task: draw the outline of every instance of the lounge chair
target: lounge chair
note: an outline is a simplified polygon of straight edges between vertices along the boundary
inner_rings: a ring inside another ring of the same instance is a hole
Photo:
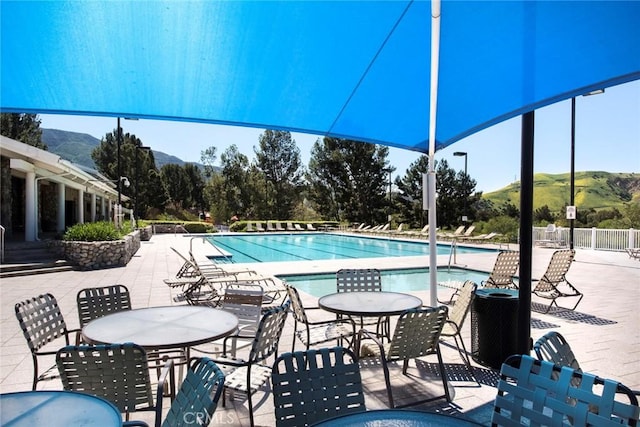
[[[281,223],[279,222],[275,222],[275,227],[276,231],[285,231],[285,228],[283,228]]]
[[[286,230],[289,231],[294,231],[296,230],[292,223],[293,222],[287,222]]]
[[[500,251],[497,257],[492,271],[487,279],[480,284],[487,288],[507,288],[518,289],[518,288],[513,279],[519,266],[520,253],[517,251]]]
[[[634,258],[638,260],[640,260],[640,248],[626,248],[626,252],[627,252],[630,258]]]
[[[276,229],[271,222],[268,221],[266,225],[266,230],[270,232],[272,232],[276,231]]]
[[[538,282],[532,291],[536,296],[552,300],[545,312],[547,314],[553,305],[559,308],[561,308],[557,303],[557,299],[563,297],[577,297],[578,299],[574,306],[569,310],[575,310],[584,295],[574,287],[566,278],[566,274],[570,267],[575,256],[575,250],[571,249],[564,249],[555,251],[543,276]]]
[[[464,232],[465,226],[463,225],[464,226],[460,226],[452,233],[444,233],[438,234],[438,237],[448,239],[453,239],[462,236],[463,232]]]
[[[465,237],[459,240],[465,241],[474,242],[484,242],[489,241],[500,235],[500,233],[492,232],[491,233],[483,234],[477,236],[473,236]]]
[[[461,238],[466,238],[471,237],[474,230],[475,230],[475,226],[473,225],[472,225],[468,227],[462,235]]]
[[[312,225],[314,224],[308,223],[306,224],[307,230],[312,231],[316,231],[317,229]]]
[[[256,230],[259,232],[265,232],[265,230],[262,226],[260,222],[256,222]]]
[[[301,227],[300,224],[296,223],[294,225],[295,230],[298,231],[305,231],[304,228]]]
[[[245,233],[246,232],[254,232],[257,230],[254,230],[250,221],[248,221],[246,225]]]
[[[539,239],[535,241],[536,246],[555,247],[559,247],[564,245],[564,242],[560,239],[560,235],[559,230],[554,224],[548,224],[545,231],[544,239]]]
[[[417,237],[428,236],[429,230],[429,224],[426,224],[421,230],[415,231],[417,230],[412,230],[404,231],[403,233],[410,236],[415,237]]]
[[[378,232],[376,233],[385,233],[389,232],[390,224],[391,223],[387,223],[376,231]]]
[[[385,226],[381,224],[368,229],[363,229],[363,231],[374,234],[380,231],[380,230]]]

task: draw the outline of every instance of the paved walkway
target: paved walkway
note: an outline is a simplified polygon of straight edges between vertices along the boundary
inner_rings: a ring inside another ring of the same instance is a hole
[[[600,251],[578,250],[575,261],[568,274],[569,280],[586,295],[575,313],[563,311],[541,314],[538,305],[547,301],[534,298],[531,335],[534,340],[551,330],[557,330],[567,338],[584,370],[619,381],[633,389],[640,389],[640,262],[629,258],[627,254]],[[32,363],[28,348],[17,323],[13,307],[15,303],[42,293],[51,293],[57,298],[67,322],[71,328],[78,326],[75,295],[82,288],[121,283],[129,288],[134,308],[174,304],[170,290],[162,280],[177,273],[181,261],[169,248],[173,247],[186,254],[191,248],[197,258],[203,259],[213,250],[199,238],[192,239],[182,235],[156,235],[148,242],[143,242],[141,248],[126,267],[84,272],[76,271],[3,279],[0,284],[0,392],[27,390],[31,387]],[[454,347],[442,345],[443,353],[454,398],[451,404],[441,401],[417,407],[471,418],[484,424],[489,423],[492,404],[496,391],[497,372],[473,362],[473,377],[467,371]],[[432,393],[441,393],[442,388],[436,372],[436,360],[434,355],[409,368],[409,377],[402,376],[399,365],[391,368],[394,397],[400,402]],[[330,272],[342,267],[372,267],[371,260],[250,264],[263,274],[289,274],[303,272]],[[388,407],[383,375],[380,364],[367,364],[362,366],[367,408],[375,409]],[[212,425],[218,424],[244,426],[249,424],[246,398],[236,396],[217,410]],[[256,425],[275,426],[271,393],[267,390],[255,393]],[[457,254],[456,265],[489,272],[495,261],[495,253]],[[429,260],[424,257],[375,259],[375,267],[380,269],[426,266]],[[533,254],[533,277],[540,277],[544,272],[554,249],[535,248]],[[292,338],[292,317],[289,316],[280,347],[280,352],[289,351]],[[58,380],[42,383],[38,388],[56,389],[62,387]],[[468,319],[463,329],[466,345],[470,349],[470,323]],[[439,256],[438,265],[447,265],[450,256]],[[428,291],[414,293],[428,303]],[[153,422],[148,413],[134,418]],[[315,298],[305,294],[305,303],[315,304]]]

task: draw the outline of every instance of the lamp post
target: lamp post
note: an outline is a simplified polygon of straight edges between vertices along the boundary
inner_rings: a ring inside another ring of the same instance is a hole
[[[139,216],[138,191],[139,183],[139,151],[143,150],[145,151],[149,151],[150,147],[140,145],[136,145],[135,156],[135,183],[134,206],[134,212],[136,220],[136,226]]]
[[[457,157],[461,157],[464,156],[465,165],[464,166],[464,179],[463,183],[466,184],[467,178],[467,152],[461,152],[457,151],[452,154]],[[467,222],[467,197],[465,193],[464,202],[464,207],[462,219],[462,222],[465,223]],[[466,186],[462,186],[465,190],[466,192]]]
[[[574,249],[574,222],[577,215],[577,211],[575,207],[575,132],[576,110],[576,98],[572,96],[571,103],[571,130],[570,173],[570,209],[567,209],[567,217],[570,221],[570,226],[569,241],[570,249]],[[585,94],[582,96],[590,96],[604,93],[604,89],[598,89]]]
[[[392,174],[391,176],[393,169],[391,168],[387,168],[383,170],[389,174],[389,198],[388,217],[388,222],[391,223],[392,201]]]

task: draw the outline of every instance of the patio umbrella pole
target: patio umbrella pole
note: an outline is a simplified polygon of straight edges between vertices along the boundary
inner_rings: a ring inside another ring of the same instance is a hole
[[[436,204],[435,200],[436,196],[436,178],[434,166],[435,160],[436,129],[437,113],[438,86],[439,64],[440,30],[441,8],[440,0],[433,0],[431,4],[431,19],[432,23],[431,40],[431,69],[430,92],[429,143],[428,180],[428,221],[430,229],[429,236],[429,249],[430,306],[434,307],[438,306],[437,289],[437,250],[436,233],[437,225]]]

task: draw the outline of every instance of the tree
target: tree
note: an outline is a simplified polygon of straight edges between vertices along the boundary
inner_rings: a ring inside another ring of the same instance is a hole
[[[217,149],[214,145],[205,150],[201,151],[201,161],[204,166],[204,174],[206,178],[211,178],[215,171],[214,165],[217,158]]]
[[[251,184],[249,178],[249,161],[247,157],[239,152],[237,147],[234,143],[222,153],[220,158],[222,168],[220,173],[215,175],[207,185],[206,196],[207,203],[211,206],[211,210],[216,212],[216,218],[222,218],[227,219],[234,215],[246,219],[252,210]]]
[[[325,137],[322,142],[318,139],[312,149],[307,178],[310,187],[309,196],[315,203],[315,208],[324,218],[341,221],[378,223],[386,221],[388,175],[387,168],[388,147],[342,139]]]
[[[171,201],[175,207],[186,209],[192,207],[193,203],[191,196],[193,189],[191,181],[185,170],[181,166],[174,164],[164,164],[160,170],[163,182],[167,189]]]
[[[40,127],[41,122],[39,118],[36,114],[10,113],[0,113],[0,134],[7,137],[47,151],[47,146],[42,141],[42,131]]]
[[[133,134],[127,133],[122,136],[120,147],[120,175],[126,177],[131,185],[121,187],[121,193],[131,199],[130,207],[133,208],[137,192],[136,216],[144,217],[147,210],[152,207],[162,210],[169,197],[162,181],[155,163],[155,159],[151,150],[145,150],[138,148],[143,146],[142,141]],[[118,167],[117,128],[107,134],[101,140],[99,145],[92,151],[91,156],[95,163],[98,171],[104,175],[116,186],[119,178]]]
[[[205,185],[203,176],[201,171],[195,163],[186,163],[183,167],[186,176],[190,183],[190,192],[189,199],[193,206],[197,207],[199,211],[204,212],[205,206],[203,190]]]
[[[259,149],[254,149],[256,156],[256,165],[264,175],[268,193],[269,218],[281,219],[289,218],[292,210],[299,200],[299,190],[302,186],[303,169],[299,149],[288,131],[266,130],[259,138]]]
[[[457,172],[449,167],[445,159],[435,162],[436,176],[436,190],[438,194],[436,205],[438,227],[442,226],[451,228],[460,224],[462,215],[467,215],[469,223],[476,219],[476,209],[483,206],[481,200],[482,193],[474,193],[476,182],[463,172]],[[402,221],[407,222],[414,226],[422,225],[427,222],[423,217],[423,174],[428,171],[428,156],[423,155],[410,165],[403,179],[396,179],[396,183],[402,196],[398,198],[398,203],[403,215]]]
[[[549,223],[554,223],[556,219],[555,217],[547,205],[544,205],[534,210],[533,215],[533,221],[536,223],[543,224],[545,225]]]
[[[427,220],[425,217],[423,209],[423,174],[428,171],[428,156],[422,155],[415,161],[411,163],[404,176],[396,179],[396,184],[402,195],[399,199],[398,205],[401,213],[403,222],[409,223],[413,227],[420,228],[426,224]]]

